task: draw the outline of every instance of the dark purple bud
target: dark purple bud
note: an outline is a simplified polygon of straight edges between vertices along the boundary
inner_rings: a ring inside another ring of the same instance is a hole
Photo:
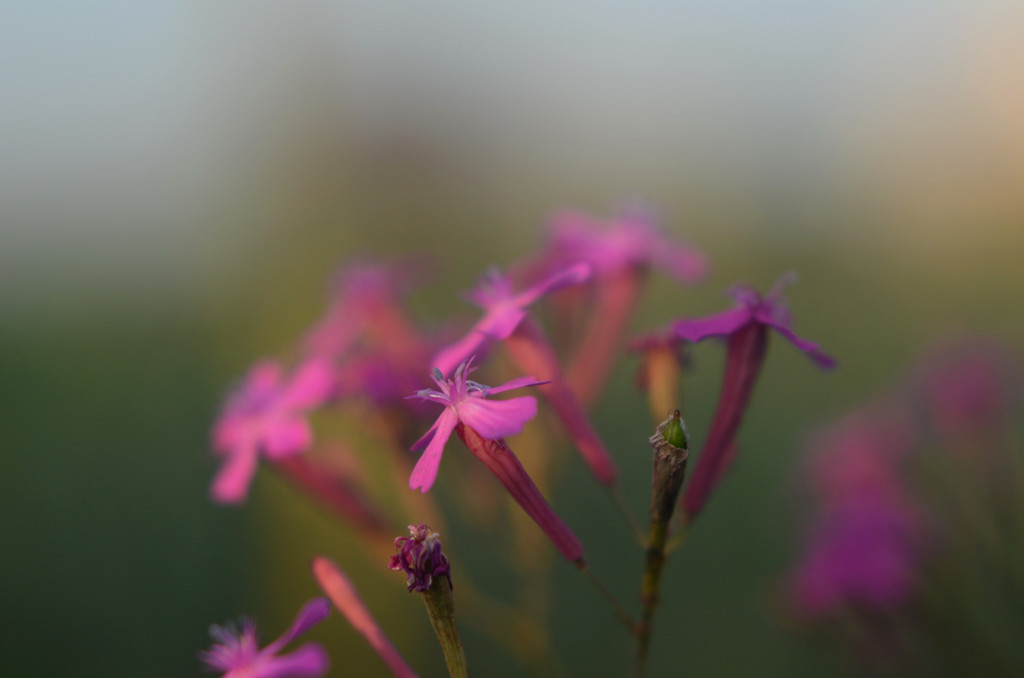
[[[410,536],[395,538],[395,546],[398,552],[390,558],[389,569],[404,571],[407,575],[407,587],[409,592],[425,592],[429,591],[436,577],[443,575],[448,581],[449,587],[453,588],[449,561],[442,551],[442,545],[438,533],[424,522],[417,525],[409,525]]]

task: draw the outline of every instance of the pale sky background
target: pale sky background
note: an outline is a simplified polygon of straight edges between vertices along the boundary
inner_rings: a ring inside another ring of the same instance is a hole
[[[787,215],[802,215],[778,230],[780,239],[843,233],[896,247],[959,248],[963,240],[1022,238],[1006,227],[1024,213],[1024,3],[755,2],[746,0],[721,3],[487,3],[303,2],[271,7],[256,3],[19,3],[0,10],[0,303],[6,307],[88,290],[113,300],[143,294],[170,301],[240,266],[261,229],[287,229],[281,216],[257,223],[239,218],[235,207],[274,189],[278,167],[321,141],[354,178],[398,140],[429,149],[442,163],[414,171],[450,173],[468,192],[488,192],[500,205],[555,185],[613,201],[636,195],[658,201],[678,199],[721,218],[738,233],[757,226],[749,208],[775,204]],[[837,209],[869,205],[867,219],[831,220]],[[392,180],[377,167],[377,188]],[[359,182],[338,190],[359,193]]]

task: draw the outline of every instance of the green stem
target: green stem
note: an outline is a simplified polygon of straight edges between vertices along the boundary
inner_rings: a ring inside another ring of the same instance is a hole
[[[636,627],[635,633],[637,642],[635,658],[635,674],[638,678],[643,675],[649,650],[653,620],[660,596],[661,577],[664,568],[671,520],[685,476],[688,453],[685,429],[677,409],[659,428],[650,441],[654,448],[652,478],[652,491],[650,509],[650,527],[645,554],[645,569],[641,584],[640,598],[642,607],[640,620]]]
[[[435,577],[430,589],[423,593],[423,599],[427,609],[430,620],[443,651],[449,674],[453,678],[468,678],[468,670],[464,651],[457,627],[451,588],[446,577]]]

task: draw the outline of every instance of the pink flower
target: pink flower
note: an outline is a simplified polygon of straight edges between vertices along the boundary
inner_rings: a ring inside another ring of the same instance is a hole
[[[526,308],[546,294],[559,289],[586,281],[592,272],[587,264],[577,263],[567,268],[561,269],[520,293],[513,292],[511,280],[494,269],[489,270],[478,287],[468,294],[469,299],[485,310],[485,314],[470,330],[464,338],[440,351],[434,358],[433,365],[445,376],[449,375],[455,367],[481,351],[483,344],[495,339],[504,339],[510,336],[526,316]]]
[[[410,477],[410,488],[426,492],[431,488],[436,478],[444,446],[459,422],[463,422],[488,439],[498,439],[521,432],[524,424],[535,416],[537,411],[536,399],[529,395],[502,401],[486,400],[487,396],[515,389],[544,383],[529,377],[521,377],[496,387],[488,387],[466,379],[471,371],[472,357],[459,365],[451,379],[444,379],[441,368],[435,368],[433,379],[440,390],[425,389],[410,397],[443,404],[445,409],[426,434],[413,445],[413,451],[425,449]]]
[[[201,653],[201,658],[211,669],[224,672],[221,678],[256,678],[317,677],[325,675],[330,665],[329,658],[321,646],[315,643],[309,643],[286,655],[278,655],[279,651],[296,637],[322,621],[330,614],[329,602],[323,598],[315,598],[307,603],[299,612],[290,628],[279,638],[261,650],[254,620],[246,618],[241,619],[241,630],[231,627],[211,626],[210,633],[215,641],[209,650]]]
[[[682,499],[685,514],[692,520],[702,509],[711,493],[720,481],[735,455],[735,438],[759,375],[767,348],[767,327],[775,329],[805,352],[822,367],[834,367],[835,360],[818,349],[818,345],[799,338],[789,328],[791,320],[781,293],[783,287],[794,279],[792,275],[783,275],[764,299],[749,287],[736,287],[730,292],[738,304],[737,308],[704,318],[678,320],[672,327],[677,336],[694,342],[709,336],[728,335],[727,355],[723,383],[713,421]]]
[[[568,211],[556,215],[551,221],[551,240],[555,256],[560,260],[583,261],[592,265],[598,277],[630,268],[653,266],[660,267],[679,280],[689,283],[699,282],[707,273],[710,267],[708,259],[704,253],[690,247],[672,242],[656,224],[649,214],[634,210],[606,222],[575,212]]]
[[[236,503],[245,500],[261,452],[271,461],[298,454],[309,448],[313,440],[312,430],[306,418],[309,411],[324,403],[332,393],[334,381],[330,365],[323,360],[309,359],[285,376],[279,363],[271,361],[261,362],[251,369],[240,387],[229,397],[213,432],[213,448],[225,460],[214,480],[211,491],[214,500],[223,503]]]
[[[796,279],[795,273],[790,272],[780,277],[766,296],[762,297],[756,290],[744,285],[737,286],[727,292],[737,303],[736,308],[702,318],[677,320],[672,328],[678,336],[692,342],[697,342],[709,336],[724,335],[734,335],[748,325],[755,324],[773,328],[805,353],[821,367],[830,368],[835,367],[835,359],[819,350],[818,344],[799,338],[790,328],[792,322],[782,290]]]
[[[387,334],[391,341],[416,342],[419,338],[399,310],[398,300],[416,278],[417,270],[416,262],[402,261],[391,263],[368,261],[352,261],[335,274],[333,285],[333,299],[327,311],[306,336],[303,341],[307,354],[331,358],[340,358],[354,346],[365,331]]]

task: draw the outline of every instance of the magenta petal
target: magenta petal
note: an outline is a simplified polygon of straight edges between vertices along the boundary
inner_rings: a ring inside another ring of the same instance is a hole
[[[304,633],[327,618],[330,613],[330,602],[325,598],[319,597],[311,600],[304,605],[297,614],[290,628],[279,638],[264,649],[265,653],[272,654],[298,636]]]
[[[832,369],[836,366],[837,362],[835,358],[821,351],[818,344],[801,338],[796,335],[786,326],[774,323],[770,323],[771,326],[791,342],[798,348],[806,353],[816,364],[825,369]]]
[[[410,448],[411,451],[416,452],[425,448],[431,441],[435,435],[438,427],[439,417],[423,436],[414,443]]]
[[[256,472],[257,460],[257,452],[254,445],[247,445],[235,448],[227,456],[216,476],[210,490],[212,498],[219,503],[239,503],[246,499],[251,481]]]
[[[268,458],[275,459],[305,451],[312,445],[313,439],[312,429],[307,421],[297,418],[283,418],[269,423],[263,437],[264,449]]]
[[[281,379],[281,367],[276,361],[264,360],[252,366],[245,378],[241,391],[245,393],[247,397],[257,399],[265,397],[276,389]]]
[[[692,342],[696,342],[709,336],[732,334],[754,318],[750,308],[745,307],[739,307],[709,316],[691,319],[687,318],[676,321],[672,326],[673,332],[681,338]]]
[[[706,277],[710,269],[710,261],[707,255],[698,250],[685,247],[671,247],[667,250],[657,249],[654,254],[654,259],[674,277],[688,283],[694,283],[699,282]]]
[[[496,387],[490,387],[486,389],[486,395],[489,396],[494,394],[525,387],[546,384],[551,381],[540,381],[531,376],[526,376],[517,378]]]
[[[542,296],[549,293],[566,287],[584,282],[590,278],[592,270],[588,264],[580,262],[551,275],[517,295],[515,299],[516,305],[520,307],[528,306]]]
[[[524,424],[537,414],[537,400],[530,395],[501,401],[487,400],[481,397],[469,397],[457,406],[460,420],[479,433],[481,437],[494,440],[521,432]]]
[[[297,367],[287,385],[282,391],[276,403],[277,407],[281,409],[309,409],[321,405],[330,395],[335,385],[334,372],[329,362],[321,359],[310,359]]]
[[[236,415],[228,414],[221,417],[215,424],[212,435],[212,445],[215,450],[225,452],[230,450],[242,444],[249,431],[248,423],[245,418]]]
[[[433,359],[431,366],[439,370],[446,377],[451,376],[455,368],[464,361],[478,352],[481,345],[491,339],[488,335],[477,330],[482,321],[469,331],[469,333],[457,342],[446,347],[437,353]]]
[[[326,674],[330,666],[330,661],[328,655],[318,643],[308,643],[291,653],[274,657],[261,665],[253,675],[259,678],[318,678]]]
[[[511,305],[503,304],[489,310],[483,319],[472,329],[493,339],[504,339],[512,334],[526,315],[526,311]]]
[[[435,433],[414,468],[410,477],[409,485],[411,489],[419,489],[425,493],[431,488],[436,479],[444,446],[459,420],[458,416],[452,408],[447,407],[437,420]]]

